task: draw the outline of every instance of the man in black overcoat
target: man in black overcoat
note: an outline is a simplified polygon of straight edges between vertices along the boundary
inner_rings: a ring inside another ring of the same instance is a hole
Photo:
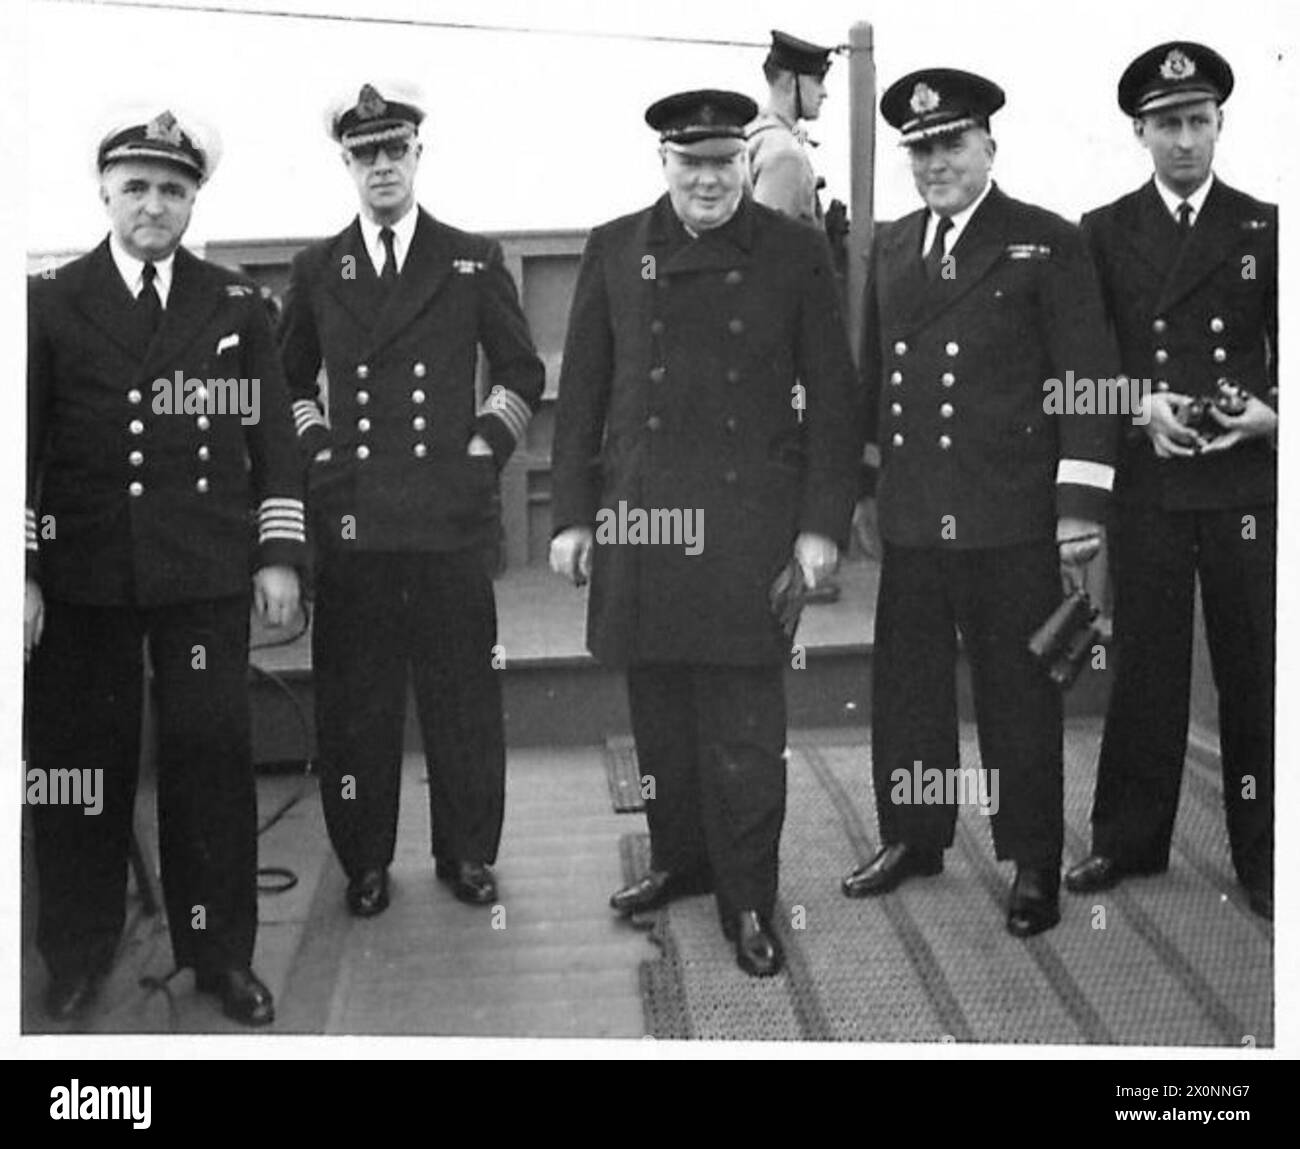
[[[566,339],[554,449],[554,569],[581,582],[590,574],[588,647],[605,664],[626,669],[630,707],[652,838],[651,871],[611,899],[621,913],[650,908],[682,893],[715,891],[724,933],[735,942],[738,964],[757,977],[777,973],[784,958],[772,921],[778,882],[778,846],[784,813],[786,728],[783,676],[792,648],[770,593],[778,579],[814,587],[833,571],[854,505],[860,433],[852,367],[827,247],[819,233],[745,197],[744,127],[757,111],[753,101],[736,93],[696,90],[652,104],[645,119],[659,134],[668,192],[650,207],[593,229],[584,253]],[[791,624],[798,589],[778,602]]]

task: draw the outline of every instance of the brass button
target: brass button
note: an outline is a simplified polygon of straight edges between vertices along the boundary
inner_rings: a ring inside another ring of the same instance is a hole
[[[895,354],[899,356],[906,354],[908,347],[905,341],[899,340],[894,345],[893,349]]]
[[[899,433],[895,433],[892,438],[892,445],[895,447],[900,447],[904,444],[904,439],[903,435]]]
[[[134,481],[128,485],[128,493],[133,497],[138,497],[142,495],[144,491],[144,487],[142,483],[138,481]]]
[[[655,318],[650,325],[651,332],[655,335],[661,335],[665,329],[665,325],[661,319]]]
[[[1227,357],[1227,353],[1224,348],[1218,347],[1213,350],[1213,360],[1217,363],[1222,363],[1226,361]]]
[[[369,378],[369,367],[365,364],[359,364],[356,369],[356,376],[358,379],[365,380]]]
[[[130,404],[137,405],[142,401],[142,393],[137,389],[131,389],[127,394],[127,399]]]
[[[728,416],[724,421],[724,427],[727,432],[734,433],[738,426],[738,422],[735,416]]]
[[[1168,351],[1162,348],[1157,348],[1154,353],[1154,359],[1156,363],[1162,365],[1168,362],[1169,356]]]
[[[942,418],[949,419],[953,417],[954,411],[953,405],[945,402],[940,406],[939,411]]]
[[[955,375],[950,372],[946,372],[941,376],[940,383],[946,388],[951,388],[956,383]]]
[[[940,449],[947,451],[952,447],[952,440],[947,434],[939,436],[938,443]]]
[[[426,393],[421,389],[414,389],[411,394],[411,399],[414,404],[419,405],[424,403],[426,399]]]
[[[735,484],[738,479],[738,474],[733,468],[724,473],[723,478],[725,483],[730,484]]]
[[[413,374],[416,378],[424,378],[427,373],[426,365],[422,362],[416,362],[413,366],[412,370]]]
[[[725,275],[725,282],[729,285],[739,285],[743,280],[743,273],[737,269],[732,269]]]
[[[210,459],[210,452],[209,448],[206,444],[199,447],[196,454],[198,459],[205,462]]]
[[[1210,331],[1216,334],[1222,333],[1225,329],[1225,325],[1224,320],[1220,317],[1216,316],[1210,319]]]
[[[950,357],[956,357],[959,353],[960,348],[958,343],[954,341],[949,341],[945,347],[945,353]]]
[[[900,385],[903,381],[903,376],[901,371],[895,370],[890,374],[890,383],[893,385]]]
[[[662,366],[655,366],[649,370],[649,377],[652,382],[657,384],[662,382],[666,374],[666,369]]]
[[[140,420],[136,419],[131,421],[128,426],[129,432],[133,435],[139,435],[143,433],[144,429],[144,423]]]
[[[658,415],[651,415],[647,420],[646,425],[650,431],[656,431],[660,429],[662,425],[662,421]]]
[[[358,459],[363,460],[367,459],[370,454],[370,448],[364,444],[357,446],[355,454]]]
[[[205,415],[199,415],[196,419],[196,425],[199,431],[208,431],[211,424],[209,417]]]
[[[196,480],[195,488],[198,493],[206,493],[209,489],[209,480],[205,477],[201,477]]]
[[[427,425],[427,419],[423,416],[416,416],[412,421],[412,426],[415,431],[423,431]]]
[[[363,434],[368,432],[371,428],[371,421],[365,417],[357,419],[357,430]]]
[[[138,450],[134,450],[129,453],[128,460],[131,466],[138,467],[142,465],[144,461],[144,456],[142,452]]]
[[[892,415],[896,417],[901,416],[903,409],[900,403],[894,402],[896,403],[891,404],[890,410]]]
[[[413,448],[413,454],[418,458],[424,458],[427,454],[427,446],[422,442],[417,442]]]
[[[1167,381],[1163,380],[1159,380],[1156,384],[1157,391],[1166,392],[1169,390],[1169,385]]]
[[[738,368],[732,367],[727,370],[726,375],[727,381],[731,383],[738,383],[741,379],[741,373]]]
[[[728,326],[729,331],[734,335],[738,335],[742,334],[745,328],[743,320],[739,318],[734,318],[729,321]]]
[[[1155,334],[1164,334],[1167,330],[1167,322],[1162,318],[1156,318],[1152,324],[1152,329]]]
[[[355,397],[358,405],[364,406],[369,403],[370,397],[368,391],[362,390],[358,390]]]

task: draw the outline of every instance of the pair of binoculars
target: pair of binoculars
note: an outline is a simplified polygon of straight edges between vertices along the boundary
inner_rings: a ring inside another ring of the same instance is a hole
[[[1083,588],[1078,588],[1069,595],[1029,640],[1028,647],[1030,654],[1046,671],[1049,677],[1062,689],[1070,687],[1078,677],[1093,648],[1100,640],[1100,633],[1095,621],[1100,612]]]
[[[1250,392],[1232,379],[1224,377],[1219,379],[1213,394],[1195,397],[1183,410],[1180,420],[1183,424],[1196,431],[1205,439],[1216,437],[1225,430],[1211,415],[1211,410],[1216,409],[1226,415],[1235,416],[1243,413],[1251,397]]]

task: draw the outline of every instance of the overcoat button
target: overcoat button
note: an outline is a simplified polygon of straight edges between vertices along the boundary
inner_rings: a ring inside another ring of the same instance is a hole
[[[201,477],[196,480],[195,488],[198,493],[206,493],[209,489],[209,480],[205,477]]]
[[[665,325],[661,319],[657,318],[651,321],[650,328],[653,335],[661,335],[665,329]]]
[[[357,420],[357,430],[362,433],[367,433],[371,428],[371,422],[367,417],[363,417]]]
[[[209,460],[210,456],[210,451],[207,445],[200,445],[196,453],[199,460],[205,462]]]
[[[656,431],[660,429],[662,425],[662,421],[658,415],[651,415],[647,420],[646,426],[652,431]]]
[[[899,340],[894,345],[894,353],[899,356],[906,354],[908,347],[905,341]]]
[[[891,404],[890,410],[892,415],[896,417],[901,416],[903,409],[900,403],[894,402],[896,403]]]
[[[363,444],[357,447],[355,451],[356,457],[361,460],[364,460],[368,458],[370,454],[370,448]]]
[[[945,372],[940,379],[942,385],[946,388],[951,388],[956,382],[954,373],[949,372]]]
[[[424,403],[426,399],[426,393],[421,389],[414,389],[411,394],[411,399],[414,404],[419,405]]]
[[[413,450],[413,454],[418,458],[424,458],[427,454],[427,446],[422,441],[414,445]]]
[[[960,348],[958,343],[954,341],[946,343],[945,350],[946,354],[950,357],[956,357],[959,353]]]
[[[903,381],[903,376],[901,371],[895,370],[890,374],[890,383],[893,385],[900,385]]]
[[[365,380],[369,378],[369,367],[365,364],[359,364],[356,369],[356,375],[358,379]]]
[[[724,473],[723,478],[725,483],[730,484],[736,483],[738,479],[738,473],[734,470],[729,470]]]
[[[735,335],[742,334],[745,328],[743,320],[739,318],[734,318],[729,321],[728,326],[730,332]]]
[[[649,370],[649,377],[652,382],[657,384],[662,382],[666,374],[666,369],[662,366],[655,366]]]
[[[734,384],[739,382],[742,376],[741,372],[738,368],[732,367],[727,370],[726,375],[727,381]]]
[[[947,450],[951,448],[952,444],[952,439],[947,435],[941,435],[938,440],[939,447],[943,450]]]
[[[127,394],[128,402],[133,405],[138,405],[142,400],[142,393],[137,389],[131,389]]]
[[[904,443],[904,435],[897,433],[892,436],[892,445],[895,447],[901,447]]]
[[[130,422],[128,428],[132,435],[138,435],[142,434],[144,430],[144,426],[143,422],[137,419]]]
[[[210,427],[210,420],[208,416],[204,415],[199,415],[196,420],[196,425],[199,431],[207,431]]]
[[[133,497],[138,497],[142,495],[144,491],[144,485],[138,481],[135,481],[130,483],[128,488],[129,494]]]
[[[412,426],[415,431],[423,431],[427,425],[427,421],[424,416],[416,416],[412,421]]]
[[[1162,318],[1156,318],[1152,324],[1152,329],[1155,334],[1164,334],[1166,331],[1168,326],[1166,321]]]
[[[1213,350],[1213,358],[1216,363],[1222,363],[1226,361],[1227,357],[1227,351],[1223,348],[1220,347]]]
[[[729,285],[739,285],[743,280],[743,273],[737,269],[732,269],[725,275],[725,282]]]
[[[1156,384],[1157,391],[1166,392],[1169,390],[1169,385],[1167,381],[1163,380],[1159,380]]]
[[[1160,348],[1155,350],[1154,355],[1155,363],[1163,365],[1168,361],[1169,357],[1167,350]]]
[[[134,467],[138,467],[142,465],[144,461],[144,456],[142,452],[136,450],[131,452],[128,457],[129,463]]]
[[[1219,334],[1225,330],[1225,324],[1223,319],[1217,316],[1210,319],[1210,330],[1214,333]]]
[[[358,405],[363,406],[369,403],[370,397],[368,392],[364,390],[359,390],[356,394],[356,401]]]
[[[426,365],[422,362],[416,362],[413,367],[413,375],[417,378],[424,378],[427,373]]]
[[[942,403],[939,409],[941,417],[945,419],[951,419],[954,413],[954,408],[952,404],[948,403]]]

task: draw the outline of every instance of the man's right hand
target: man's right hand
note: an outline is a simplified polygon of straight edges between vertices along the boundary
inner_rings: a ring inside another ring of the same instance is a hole
[[[1181,421],[1181,413],[1192,401],[1191,397],[1173,392],[1153,392],[1144,397],[1144,412],[1148,417],[1142,428],[1153,444],[1156,455],[1163,459],[1178,457],[1194,458],[1205,443],[1200,435]]]
[[[550,547],[550,566],[554,572],[570,580],[578,587],[585,585],[590,578],[592,565],[592,550],[594,538],[592,529],[584,527],[571,527],[562,531],[552,539]]]
[[[25,661],[29,661],[42,637],[44,625],[44,607],[43,596],[38,583],[29,577],[26,582],[24,617],[24,647]]]

